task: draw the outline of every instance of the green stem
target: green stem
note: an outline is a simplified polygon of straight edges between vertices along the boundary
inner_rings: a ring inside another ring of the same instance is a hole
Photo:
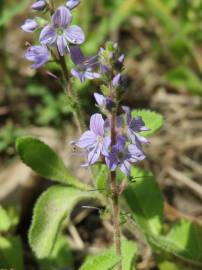
[[[59,61],[59,62],[61,66],[65,83],[65,91],[66,91],[68,96],[71,97],[74,103],[75,107],[75,109],[73,113],[75,122],[80,134],[82,133],[82,132],[85,128],[85,124],[83,115],[79,100],[76,91],[75,93],[72,89],[71,81],[69,79],[69,75],[65,60],[64,56],[61,56],[59,52],[58,51]]]

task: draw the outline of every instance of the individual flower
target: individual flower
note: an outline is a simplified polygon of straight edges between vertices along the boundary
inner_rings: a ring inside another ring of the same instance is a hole
[[[96,113],[91,116],[90,123],[90,130],[86,131],[80,138],[79,140],[74,143],[79,147],[87,150],[88,154],[88,165],[91,165],[97,162],[100,156],[101,155],[105,156],[108,155],[108,148],[109,146],[111,141],[109,136],[105,136],[104,127],[104,119],[103,119],[101,114]]]
[[[98,78],[100,78],[100,73],[95,70],[97,70],[99,65],[98,66],[97,56],[92,57],[88,58],[84,56],[79,46],[71,46],[70,49],[70,55],[73,62],[76,66],[76,67],[71,70],[71,74],[78,79],[83,83],[86,79],[90,79],[90,80]]]
[[[146,144],[150,142],[144,137],[139,134],[137,134],[141,132],[142,131],[146,131],[150,130],[146,127],[144,122],[140,116],[138,116],[134,118],[132,118],[132,115],[129,107],[125,106],[122,107],[122,108],[126,113],[127,120],[128,134],[130,138],[134,144],[138,144],[138,145],[142,143]]]
[[[68,52],[69,50],[69,43],[72,44],[80,44],[84,42],[85,38],[84,34],[82,30],[79,26],[73,25],[69,26],[72,20],[72,16],[70,10],[64,6],[60,6],[55,12],[52,17],[52,24],[50,25],[45,26],[41,32],[40,36],[40,40],[41,44],[46,45],[56,44],[59,52],[62,57],[67,49]]]
[[[113,78],[112,83],[113,87],[118,87],[121,83],[122,79],[122,75],[119,73]]]
[[[137,163],[137,162],[142,160],[146,157],[145,156],[142,150],[142,149],[135,145],[131,144],[127,146],[126,144],[127,140],[128,139],[124,136],[121,135],[117,136],[117,141],[116,145],[112,146],[111,152],[105,157],[106,163],[109,168],[111,171],[115,171],[118,166],[122,172],[128,176],[130,176],[131,164]]]
[[[26,32],[33,32],[37,29],[38,25],[36,21],[33,19],[27,19],[21,27],[22,30]]]
[[[69,0],[68,2],[67,0],[66,7],[71,10],[78,6],[80,4],[80,0]]]
[[[25,54],[25,58],[28,60],[33,62],[32,67],[33,68],[38,68],[43,65],[49,60],[50,56],[50,54],[46,46],[32,46],[28,48]]]
[[[109,110],[114,107],[112,106],[114,105],[111,99],[102,95],[98,93],[94,93],[94,96],[97,103],[100,108],[104,108],[103,107]]]
[[[40,11],[44,10],[44,8],[45,8],[47,4],[45,0],[38,0],[33,4],[32,4],[31,8],[35,10]]]

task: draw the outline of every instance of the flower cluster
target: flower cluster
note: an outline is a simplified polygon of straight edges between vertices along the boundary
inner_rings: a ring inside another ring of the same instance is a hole
[[[141,131],[149,131],[141,117],[133,117],[130,108],[126,106],[121,106],[122,113],[117,116],[117,111],[118,113],[120,99],[124,92],[124,85],[123,66],[124,56],[119,54],[117,45],[112,43],[108,43],[105,49],[101,49],[98,57],[100,70],[100,76],[103,80],[104,84],[101,88],[103,93],[94,93],[95,99],[100,110],[106,117],[106,119],[103,118],[102,114],[98,113],[92,115],[90,121],[90,129],[82,134],[79,140],[75,141],[75,144],[79,147],[86,150],[88,158],[85,166],[89,166],[99,162],[104,162],[112,172],[119,168],[125,175],[130,176],[131,165],[143,160],[145,156],[142,145],[150,143],[146,138],[141,135]],[[114,133],[112,136],[112,126],[114,125]],[[114,122],[112,121],[112,114]]]
[[[44,18],[36,16],[34,19],[27,19],[21,27],[23,31],[28,32],[33,32],[36,30],[40,30],[39,41],[41,45],[34,46],[30,46],[25,54],[25,58],[33,62],[32,68],[37,68],[41,66],[47,62],[51,57],[55,49],[61,57],[66,53],[70,53],[71,47],[75,45],[82,44],[85,40],[85,36],[83,31],[80,27],[76,25],[72,25],[72,11],[75,7],[79,5],[80,1],[78,0],[71,0],[67,1],[65,5],[59,6],[56,10],[51,6],[50,1],[38,0],[32,5],[32,9],[39,12],[43,11]],[[51,14],[51,18],[47,19],[49,14]]]

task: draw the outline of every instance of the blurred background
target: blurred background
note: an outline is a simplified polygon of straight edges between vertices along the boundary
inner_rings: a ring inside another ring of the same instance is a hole
[[[79,8],[74,11],[74,21],[83,28],[86,35],[86,41],[82,48],[87,55],[94,55],[107,40],[112,40],[118,42],[121,50],[126,54],[125,71],[128,81],[128,92],[125,98],[124,102],[134,108],[145,108],[157,111],[163,115],[165,123],[163,128],[151,139],[151,143],[146,150],[148,158],[144,164],[145,168],[150,169],[155,175],[163,191],[166,203],[165,208],[165,216],[169,221],[185,216],[202,222],[202,118],[202,0],[83,0]],[[81,176],[83,172],[78,167],[80,162],[72,163],[71,152],[68,142],[77,135],[65,97],[60,86],[56,80],[48,75],[47,71],[51,70],[54,74],[59,75],[58,65],[48,64],[47,68],[36,70],[30,69],[30,63],[23,58],[24,53],[29,43],[37,44],[37,35],[22,32],[20,27],[26,18],[31,17],[30,0],[0,0],[0,203],[4,206],[16,205],[20,214],[16,231],[24,240],[24,245],[27,246],[27,229],[29,225],[33,204],[40,193],[49,183],[40,179],[21,163],[15,153],[15,140],[18,136],[26,134],[37,136],[41,138],[56,149],[66,160],[67,164]],[[92,93],[99,90],[98,84],[89,81],[82,85],[78,82],[74,82],[74,87],[78,90],[82,104],[86,112],[86,122],[90,114],[96,110]],[[30,252],[25,249],[27,269],[36,269],[31,267],[33,263]],[[88,231],[88,224],[80,229]]]

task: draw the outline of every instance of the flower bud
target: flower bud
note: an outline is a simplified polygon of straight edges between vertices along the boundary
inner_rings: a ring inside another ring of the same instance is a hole
[[[33,19],[27,19],[21,27],[22,30],[26,32],[32,32],[36,30],[38,26],[37,22]]]
[[[71,10],[78,6],[80,4],[80,0],[69,0],[68,2],[67,0],[66,7]]]
[[[39,0],[37,1],[30,7],[34,10],[40,11],[44,10],[45,6],[46,8],[46,1],[44,0]]]

